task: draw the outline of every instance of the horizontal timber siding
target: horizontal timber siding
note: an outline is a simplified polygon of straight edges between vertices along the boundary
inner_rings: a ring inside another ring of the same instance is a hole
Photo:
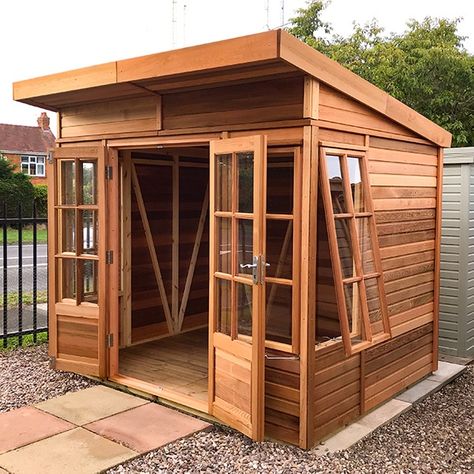
[[[381,251],[382,263],[392,335],[396,336],[433,321],[434,315],[435,242],[436,224],[437,148],[424,145],[380,138],[371,138],[368,153],[368,164],[371,189],[373,197],[379,244]]]
[[[265,435],[269,437],[297,445],[299,444],[300,386],[300,364],[298,360],[273,360],[267,359],[265,366]]]

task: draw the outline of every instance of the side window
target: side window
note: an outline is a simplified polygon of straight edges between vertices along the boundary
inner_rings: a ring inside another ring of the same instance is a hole
[[[351,354],[389,338],[390,332],[387,308],[371,192],[369,184],[365,152],[344,150],[321,147],[320,156],[321,193],[324,206],[327,234],[340,327],[346,352]]]

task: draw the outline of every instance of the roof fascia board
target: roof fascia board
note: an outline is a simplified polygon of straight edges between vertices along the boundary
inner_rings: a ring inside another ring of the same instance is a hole
[[[279,30],[266,32],[200,45],[119,61],[117,63],[117,82],[128,82],[176,75],[195,72],[234,67],[254,63],[259,63],[278,59],[279,35]]]
[[[280,40],[280,57],[326,84],[340,91],[400,124],[428,139],[439,146],[448,147],[451,143],[451,134],[428,119],[359,76],[294,37],[285,31],[281,31]]]
[[[25,101],[32,98],[59,93],[106,85],[114,84],[117,82],[116,61],[107,63],[45,76],[13,83],[13,99],[19,101]]]
[[[46,156],[47,152],[48,151],[32,151],[12,150],[6,150],[0,149],[0,154],[22,155],[37,155]]]

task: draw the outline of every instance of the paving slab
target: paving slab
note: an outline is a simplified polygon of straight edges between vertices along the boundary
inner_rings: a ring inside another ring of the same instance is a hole
[[[351,424],[326,440],[315,448],[316,454],[332,453],[347,449],[365,437],[373,431],[370,427],[361,424],[357,422]]]
[[[0,454],[60,433],[75,428],[71,423],[31,407],[25,407],[0,414]]]
[[[8,471],[17,474],[65,474],[90,474],[100,472],[137,456],[136,452],[126,447],[97,435],[82,428],[76,428],[71,430],[1,455],[0,456],[0,466]]]
[[[438,382],[444,384],[448,383],[466,369],[465,365],[445,362],[439,360],[438,366],[438,370],[426,379],[428,380]]]
[[[438,390],[440,386],[440,383],[432,380],[424,379],[402,393],[395,398],[399,400],[410,403],[413,403],[421,401],[432,393]]]
[[[118,413],[127,410],[149,403],[149,401],[103,386],[100,385],[54,398],[36,405],[36,408],[54,415],[58,417],[80,426]]]
[[[153,450],[164,445],[202,430],[209,429],[211,425],[205,422],[154,403],[144,405],[92,423],[84,426],[84,428],[122,444],[141,453]]]
[[[358,422],[358,423],[371,429],[372,431],[386,424],[404,412],[410,409],[411,403],[396,399],[392,399],[362,417]]]

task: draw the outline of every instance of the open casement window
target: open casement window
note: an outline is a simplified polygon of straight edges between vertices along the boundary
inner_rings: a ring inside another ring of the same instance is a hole
[[[264,432],[264,372],[265,338],[265,228],[264,224],[265,194],[266,141],[264,136],[245,137],[212,141],[210,149],[210,275],[209,320],[210,343],[209,348],[209,412],[214,416],[255,440],[262,440]]]
[[[320,170],[322,194],[324,205],[339,317],[345,351],[349,355],[390,338],[390,330],[378,241],[374,217],[373,203],[369,184],[365,152],[329,148],[322,146],[320,150]]]
[[[49,166],[48,240],[49,266],[49,319],[50,353],[57,369],[68,370],[88,375],[104,376],[106,371],[105,356],[105,229],[104,162],[105,152],[103,147],[55,148]]]

